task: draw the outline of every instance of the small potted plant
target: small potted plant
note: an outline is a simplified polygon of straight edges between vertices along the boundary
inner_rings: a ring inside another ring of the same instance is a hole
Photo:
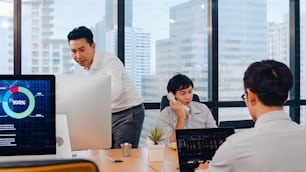
[[[148,139],[149,143],[148,148],[149,160],[152,161],[163,161],[164,154],[164,150],[165,146],[161,144],[161,142],[164,138],[163,139],[164,133],[164,132],[162,128],[155,126],[149,131],[148,135]]]

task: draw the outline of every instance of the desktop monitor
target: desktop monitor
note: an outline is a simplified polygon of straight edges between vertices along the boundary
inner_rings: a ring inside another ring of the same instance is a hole
[[[65,114],[67,117],[68,128],[69,132],[71,147],[72,151],[90,149],[106,149],[111,148],[112,139],[111,111],[111,78],[107,75],[103,76],[97,75],[56,75],[56,114]]]
[[[55,158],[56,154],[55,119],[55,79],[54,75],[0,75],[0,161],[26,159],[32,159]]]

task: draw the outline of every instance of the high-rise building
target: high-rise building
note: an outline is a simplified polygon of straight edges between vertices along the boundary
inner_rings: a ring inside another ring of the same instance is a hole
[[[42,1],[38,0],[31,0],[29,1],[24,1],[22,5],[23,9],[22,18],[22,61],[22,65],[23,73],[48,73],[52,72],[53,65],[52,60],[50,53],[49,46],[49,42],[53,34],[53,10],[54,12],[53,5],[53,0],[46,0]]]
[[[146,32],[142,29],[133,27],[133,0],[126,0],[125,3],[125,31],[124,29],[125,35],[125,67],[131,78],[134,82],[136,86],[140,93],[142,92],[142,88],[143,76],[151,74],[151,34]],[[115,49],[116,45],[116,31],[115,22],[117,18],[117,12],[115,11],[116,7],[114,6],[115,2],[111,0],[106,0],[106,6],[105,27],[105,39],[108,42],[104,44],[105,50],[114,54],[117,54]],[[100,34],[102,29],[99,29]]]
[[[1,37],[0,46],[0,56],[1,60],[0,67],[0,73],[3,74],[12,74],[13,72],[13,28],[13,17],[11,16],[0,16],[0,39]]]
[[[140,94],[142,91],[142,83],[143,77],[147,76],[151,74],[151,34],[146,32],[139,28],[127,27],[125,27],[125,67],[131,78],[134,82]]]
[[[117,3],[119,2],[112,0],[105,0],[106,13],[105,14],[106,31],[109,31],[116,30],[115,24],[117,20]],[[124,1],[125,5],[124,7],[125,11],[125,19],[124,17],[126,27],[132,27],[133,20],[132,22],[133,16],[133,0],[126,0]]]
[[[219,5],[219,22],[218,26],[219,38],[219,91],[219,100],[225,101],[240,100],[240,96],[243,92],[243,84],[242,80],[243,74],[248,65],[255,61],[256,61],[268,58],[267,43],[267,0],[261,0],[256,1],[248,0],[244,0],[242,1],[223,1],[217,5]]]
[[[208,77],[209,73],[208,50],[208,13],[205,7],[208,1],[198,0],[191,0],[184,3],[171,7],[169,21],[170,27],[168,39],[158,40],[156,44],[156,75],[147,77],[144,84],[145,91],[143,95],[148,96],[153,92],[155,97],[166,93],[166,86],[168,79],[177,72],[181,72],[189,76],[194,82],[194,92],[197,93],[202,101],[208,100]],[[253,1],[247,0],[245,1],[239,1],[239,5],[235,5],[233,1],[222,1],[219,5],[219,83],[219,96],[220,100],[237,100],[243,91],[242,84],[242,80],[243,72],[249,63],[257,60],[267,58],[267,22],[266,11],[267,5],[265,0]],[[150,101],[150,97],[146,97],[146,101]],[[230,18],[232,20],[224,20]],[[246,11],[253,11],[251,13]]]
[[[193,80],[195,86],[194,91],[199,94],[202,100],[207,99],[207,92],[208,64],[207,60],[208,54],[207,38],[208,28],[208,16],[207,11],[205,8],[203,0],[193,0],[171,7],[170,10],[170,15],[169,22],[170,28],[169,33],[170,37],[168,39],[158,40],[156,43],[156,74],[152,76],[148,76],[144,81],[144,93],[145,101],[157,101],[152,99],[166,94],[166,84],[171,77],[178,72],[182,72],[188,76]]]

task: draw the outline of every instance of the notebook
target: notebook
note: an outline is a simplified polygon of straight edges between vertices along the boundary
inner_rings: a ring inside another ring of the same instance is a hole
[[[56,158],[56,151],[55,108],[55,77],[52,75],[0,75],[0,161],[11,160],[37,159],[52,158]]]
[[[202,163],[208,160],[211,160],[214,154],[218,148],[225,140],[229,136],[234,133],[234,128],[203,128],[199,129],[184,129],[176,130],[177,148],[179,162],[180,170],[182,172],[188,172],[192,171],[193,172],[195,167],[197,167],[199,163]]]

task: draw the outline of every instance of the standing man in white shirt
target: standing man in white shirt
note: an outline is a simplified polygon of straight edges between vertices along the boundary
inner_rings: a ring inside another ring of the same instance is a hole
[[[140,136],[144,119],[144,106],[138,91],[130,79],[126,70],[119,58],[109,53],[96,51],[96,45],[93,39],[93,34],[90,29],[84,26],[74,28],[67,36],[69,45],[73,59],[81,66],[83,67],[81,73],[96,75],[111,75],[111,81],[112,93],[111,91],[112,101],[111,105],[112,113],[112,148],[120,148],[120,144],[126,142],[131,143],[133,148],[137,148],[138,146]]]
[[[250,65],[244,74],[244,93],[242,97],[248,108],[249,112],[255,123],[254,128],[229,136],[225,142],[219,147],[210,163],[202,165],[198,168],[207,168],[208,165],[208,170],[199,170],[205,172],[272,172],[301,172],[305,171],[306,157],[306,130],[305,126],[301,126],[291,120],[288,114],[284,111],[283,106],[286,102],[288,98],[288,94],[293,84],[293,77],[289,68],[283,63],[272,60],[263,60],[265,61],[256,62]]]

